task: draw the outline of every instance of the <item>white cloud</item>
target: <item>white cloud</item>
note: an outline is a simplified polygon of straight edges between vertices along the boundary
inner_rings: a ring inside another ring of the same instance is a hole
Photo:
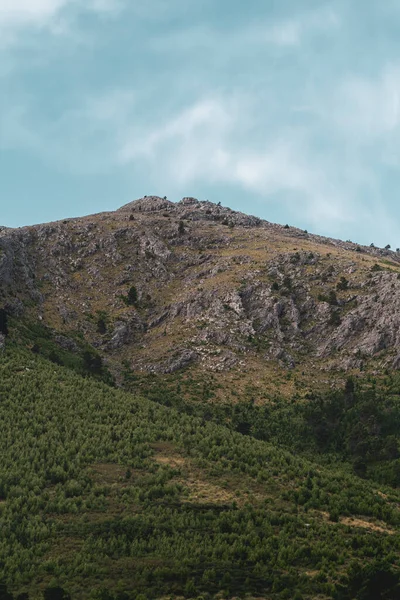
[[[70,4],[70,0],[0,0],[0,49],[4,49],[16,45],[18,41],[19,35],[22,29],[27,27],[36,28],[51,27],[56,17],[65,6]]]
[[[268,22],[261,24],[254,25],[255,30],[258,30],[260,41],[273,44],[279,46],[298,46],[308,36],[320,33],[326,33],[336,29],[340,24],[340,20],[338,14],[330,7],[323,6],[313,11],[301,14],[295,18],[285,19],[272,24]]]
[[[119,167],[142,171],[155,188],[169,189],[169,194],[185,195],[192,186],[203,183],[239,187],[244,191],[253,194],[266,204],[279,200],[287,205],[293,217],[292,224],[304,219],[317,231],[326,233],[336,231],[338,235],[344,226],[353,227],[361,220],[370,231],[378,231],[374,241],[379,244],[379,230],[384,239],[396,239],[397,227],[389,218],[378,199],[375,203],[359,197],[366,185],[372,189],[377,183],[374,174],[363,164],[352,160],[347,167],[345,157],[319,155],[306,135],[294,128],[281,130],[261,143],[255,144],[243,124],[243,115],[249,115],[252,100],[242,96],[227,99],[221,96],[206,97],[179,111],[173,117],[152,125],[142,125],[140,117],[140,103],[136,93],[130,90],[117,90],[98,97],[86,98],[80,107],[67,111],[51,124],[45,122],[37,123],[29,111],[19,106],[1,115],[2,145],[6,148],[23,148],[64,170],[94,174]],[[248,124],[255,120],[261,128],[267,129],[257,112],[248,119]],[[378,185],[374,191],[374,198],[380,198]]]
[[[285,48],[297,47],[309,36],[321,33],[324,35],[337,29],[340,24],[340,17],[331,7],[323,6],[317,9],[300,13],[288,18],[269,18],[263,17],[228,29],[210,25],[209,23],[195,25],[163,34],[157,33],[157,37],[148,39],[149,46],[152,51],[167,52],[189,52],[203,50],[210,51],[219,62],[226,53],[226,59],[232,59],[237,56],[242,56],[256,49],[272,47]]]
[[[388,66],[375,78],[365,78],[354,76],[347,80],[339,87],[334,99],[333,113],[335,124],[346,130],[350,129],[363,139],[385,135],[399,129],[400,121],[400,68],[393,66]]]
[[[84,12],[93,12],[100,15],[118,12],[122,5],[123,0],[0,0],[0,48],[6,48],[11,47],[25,40],[27,30],[47,30],[51,33],[58,35],[72,32],[70,20],[74,15]]]
[[[72,4],[74,0],[0,0],[0,25],[10,27],[30,24],[39,25],[43,25],[49,22],[62,9],[66,6]]]
[[[156,182],[183,192],[193,184],[203,182],[232,185],[239,184],[243,190],[250,191],[267,200],[275,194],[283,194],[295,212],[302,214],[306,213],[313,222],[318,223],[323,219],[339,222],[355,219],[355,214],[350,207],[348,195],[342,185],[335,187],[331,182],[333,167],[312,155],[303,136],[295,130],[282,131],[276,138],[256,147],[243,126],[243,115],[248,114],[252,101],[243,97],[227,100],[221,97],[205,98],[184,110],[166,122],[150,129],[132,128],[122,142],[117,158],[122,164],[142,162],[151,173],[151,177]]]
[[[201,136],[203,140],[207,139],[210,147],[219,139],[232,123],[232,116],[216,99],[206,99],[198,102],[186,109],[163,125],[146,132],[133,129],[130,135],[121,148],[119,155],[120,160],[125,163],[143,156],[152,159],[156,156],[163,144],[173,142],[180,148],[190,146]]]
[[[342,145],[343,151],[347,154],[349,162],[356,164],[363,164],[370,172],[375,179],[379,179],[381,167],[389,166],[399,168],[400,164],[400,66],[393,64],[386,64],[373,76],[367,76],[354,75],[337,84],[331,94],[326,94],[316,110],[320,119],[322,130],[325,135],[329,135]]]
[[[265,30],[264,40],[273,44],[285,46],[297,45],[301,39],[302,28],[300,23],[295,21],[288,21]]]
[[[51,124],[35,122],[34,116],[21,106],[2,114],[2,147],[22,147],[30,150],[46,159],[76,170],[103,170],[104,166],[142,164],[154,180],[169,184],[183,191],[193,183],[204,181],[228,184],[236,184],[265,198],[277,192],[296,194],[316,214],[326,213],[335,218],[341,218],[331,202],[324,204],[324,199],[328,194],[324,177],[318,172],[319,164],[312,168],[305,158],[304,144],[291,132],[259,148],[254,147],[243,126],[243,115],[249,112],[250,102],[242,96],[228,100],[217,96],[203,99],[183,109],[173,117],[156,126],[142,126],[136,114],[136,96],[134,92],[121,90],[105,94],[101,97],[87,98],[80,108],[67,111]]]
[[[286,19],[270,25],[264,24],[264,35],[260,38],[269,43],[275,44],[279,46],[295,46],[300,44],[306,36],[318,33],[326,33],[336,29],[340,24],[340,19],[337,13],[330,7],[323,6],[313,11],[300,15],[296,18]]]

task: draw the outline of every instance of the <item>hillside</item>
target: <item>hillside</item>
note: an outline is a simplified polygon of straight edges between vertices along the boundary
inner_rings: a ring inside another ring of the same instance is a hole
[[[159,197],[144,197],[113,212],[16,229],[0,228],[0,549],[0,599],[29,598],[123,600],[182,598],[212,598],[394,600],[400,596],[400,258],[398,252],[318,236],[287,225],[277,225],[212,203],[186,198],[176,204]]]
[[[400,491],[364,481],[337,468],[325,468],[268,444],[217,425],[79,376],[30,353],[9,349],[2,357],[0,368],[0,417],[2,422],[0,481],[0,573],[14,594],[29,593],[31,598],[58,597],[54,588],[61,587],[75,599],[212,598],[335,598],[339,599],[372,598],[397,599],[400,586]]]
[[[134,373],[170,374],[188,367],[193,374],[218,373],[219,380],[236,389],[249,383],[263,392],[292,394],[297,391],[302,395],[319,385],[343,383],[343,373],[375,372],[398,367],[400,342],[400,255],[394,252],[315,236],[288,226],[275,225],[208,202],[200,202],[190,198],[174,203],[150,196],[131,203],[114,212],[14,230],[5,229],[0,232],[0,275],[2,302],[9,316],[51,327],[58,348],[74,350],[74,337],[80,335],[99,352],[118,379],[122,362]],[[290,371],[291,382],[282,381]]]

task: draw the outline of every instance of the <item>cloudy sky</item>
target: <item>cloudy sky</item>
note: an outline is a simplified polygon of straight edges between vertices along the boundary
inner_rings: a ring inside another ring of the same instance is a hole
[[[217,202],[276,222],[293,224],[310,231],[368,244],[400,246],[400,1],[328,0],[143,0],[0,0],[0,225],[17,226],[113,209],[143,195],[162,195],[174,201],[188,195]]]

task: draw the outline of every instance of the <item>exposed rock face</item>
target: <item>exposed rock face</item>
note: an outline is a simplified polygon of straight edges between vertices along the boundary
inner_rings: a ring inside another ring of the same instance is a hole
[[[22,301],[18,298],[13,298],[8,302],[6,303],[5,308],[8,314],[15,317],[20,317],[23,315],[24,311],[24,305]]]
[[[56,330],[55,339],[61,347],[74,351],[68,331],[78,330],[117,366],[119,359],[129,360],[135,369],[163,373],[194,367],[207,370],[245,369],[247,364],[274,364],[286,370],[312,364],[314,369],[338,368],[343,369],[366,368],[376,360],[396,369],[400,363],[400,258],[397,253],[319,237],[291,227],[282,227],[210,202],[187,197],[176,203],[163,198],[151,196],[127,204],[116,212],[19,229],[0,229],[0,300],[9,315],[20,318],[39,319]],[[134,306],[127,299],[132,286],[135,290]]]
[[[135,314],[124,321],[120,320],[115,322],[110,342],[107,344],[107,348],[111,350],[117,349],[125,345],[140,341],[146,328],[146,324],[142,322],[141,317],[137,314]]]
[[[177,352],[171,359],[160,365],[150,366],[148,370],[152,372],[168,373],[172,373],[185,368],[192,364],[197,360],[198,356],[196,352],[188,349],[183,349]]]
[[[13,255],[14,255],[12,246],[11,241],[5,238],[0,238],[0,280],[3,286],[11,283],[12,279],[13,271]]]
[[[54,338],[55,342],[62,348],[71,352],[75,352],[75,353],[79,351],[78,345],[72,340],[69,338],[63,335],[56,335]]]
[[[357,297],[357,306],[347,313],[330,337],[321,348],[322,354],[328,354],[346,347],[352,348],[359,355],[370,357],[382,351],[389,350],[396,350],[400,348],[400,280],[392,273],[379,273],[369,280],[366,294]]]

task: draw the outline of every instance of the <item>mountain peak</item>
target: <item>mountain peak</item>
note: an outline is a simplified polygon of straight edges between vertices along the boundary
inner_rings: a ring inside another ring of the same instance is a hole
[[[208,201],[200,201],[193,197],[185,197],[178,202],[169,201],[166,196],[162,197],[151,195],[153,196],[145,196],[124,205],[118,210],[123,211],[129,210],[134,211],[153,212],[169,210],[173,209],[178,210],[183,207],[185,208],[190,207],[198,209],[205,205],[213,207],[220,207],[221,203],[216,204]]]
[[[133,201],[126,204],[121,207],[118,211],[134,211],[153,212],[170,209],[174,206],[174,203],[166,199],[166,197],[162,198],[158,196],[144,196],[144,197]]]
[[[172,202],[165,197],[151,196],[145,196],[121,207],[118,211],[131,212],[141,212],[148,213],[161,212],[170,214],[178,219],[196,221],[200,220],[215,221],[219,221],[226,225],[236,225],[248,227],[255,227],[267,222],[257,217],[233,210],[228,207],[222,206],[220,202],[214,203],[207,200],[199,200],[193,197],[184,197],[178,202]]]

